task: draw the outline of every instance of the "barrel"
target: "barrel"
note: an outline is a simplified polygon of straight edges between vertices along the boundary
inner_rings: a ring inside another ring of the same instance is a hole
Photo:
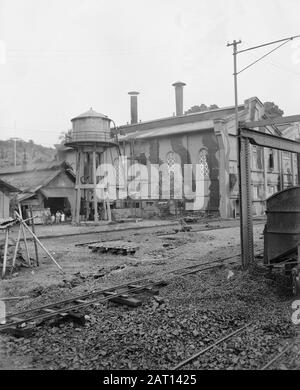
[[[267,199],[266,206],[267,221],[264,232],[264,260],[265,264],[269,264],[279,262],[283,256],[287,255],[295,250],[300,243],[300,186],[294,186],[296,187],[291,187],[277,193]]]

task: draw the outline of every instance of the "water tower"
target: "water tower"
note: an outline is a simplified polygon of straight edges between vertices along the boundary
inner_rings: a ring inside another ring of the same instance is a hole
[[[76,151],[76,196],[75,219],[76,224],[80,222],[80,215],[85,215],[85,220],[90,220],[92,214],[94,218],[94,221],[98,221],[98,200],[96,194],[96,170],[99,164],[103,163],[104,152],[109,148],[118,147],[111,135],[111,129],[110,127],[111,119],[104,115],[95,111],[91,108],[90,110],[72,119],[72,131],[64,145],[74,148]]]

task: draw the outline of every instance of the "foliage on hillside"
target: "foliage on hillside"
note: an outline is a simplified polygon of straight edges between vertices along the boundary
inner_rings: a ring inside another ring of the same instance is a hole
[[[25,159],[28,164],[44,162],[49,162],[53,160],[57,151],[53,148],[44,147],[44,146],[36,144],[31,140],[28,142],[19,139],[16,143],[16,159],[17,165],[22,165]],[[14,141],[10,139],[11,140],[0,140],[0,168],[14,165]]]
[[[185,115],[198,112],[203,112],[212,110],[220,108],[215,104],[211,104],[213,105],[208,106],[202,103],[201,105],[196,105],[192,106],[189,110],[185,111]]]

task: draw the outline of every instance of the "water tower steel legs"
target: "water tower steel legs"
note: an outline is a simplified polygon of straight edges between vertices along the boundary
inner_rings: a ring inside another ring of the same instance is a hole
[[[93,156],[93,180],[94,188],[93,192],[94,208],[94,221],[97,222],[98,220],[98,206],[96,190],[97,183],[96,178],[96,168],[97,170],[96,163],[96,152],[94,149],[93,153],[92,158]]]
[[[81,151],[78,151],[77,159],[77,163],[76,170],[77,168],[76,181],[76,208],[75,213],[76,213],[75,217],[75,221],[77,224],[80,223],[80,216],[81,196],[81,190],[80,186],[81,170],[82,160]]]

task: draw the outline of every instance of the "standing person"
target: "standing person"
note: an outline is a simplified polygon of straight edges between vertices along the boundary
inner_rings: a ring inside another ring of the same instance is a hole
[[[51,224],[55,223],[55,215],[52,214],[51,217]]]
[[[57,224],[58,222],[59,224],[60,220],[61,215],[59,211],[57,210],[55,217],[56,221]]]
[[[65,215],[63,211],[61,213],[61,222],[64,223],[65,221]]]
[[[51,224],[51,213],[50,208],[47,208],[47,224]]]

